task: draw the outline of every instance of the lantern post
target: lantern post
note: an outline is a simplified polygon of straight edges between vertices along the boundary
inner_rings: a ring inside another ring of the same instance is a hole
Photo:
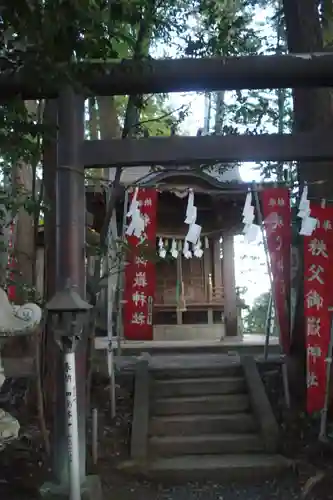
[[[75,289],[69,284],[61,291],[56,293],[54,297],[50,300],[46,307],[55,339],[63,354],[64,381],[65,416],[67,428],[67,450],[68,466],[69,488],[69,500],[81,500],[81,484],[80,471],[79,448],[78,413],[77,402],[75,352],[78,344],[82,338],[85,324],[88,318],[88,311],[92,306],[82,299]]]

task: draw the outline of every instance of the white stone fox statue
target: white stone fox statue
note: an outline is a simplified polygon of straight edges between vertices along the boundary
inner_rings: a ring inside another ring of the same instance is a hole
[[[41,323],[42,312],[40,307],[33,303],[28,303],[21,306],[12,306],[9,301],[7,295],[4,290],[0,287],[0,349],[1,343],[6,341],[10,337],[30,334]],[[20,426],[19,422],[11,415],[0,408],[0,451],[10,442],[18,438]],[[1,364],[1,356],[0,359],[0,378],[4,379]],[[4,380],[0,380],[1,386]]]
[[[41,308],[36,304],[32,303],[28,303],[21,306],[12,306],[9,301],[6,292],[0,287],[0,338],[6,337],[26,335],[32,332],[39,324],[41,320],[42,314]]]

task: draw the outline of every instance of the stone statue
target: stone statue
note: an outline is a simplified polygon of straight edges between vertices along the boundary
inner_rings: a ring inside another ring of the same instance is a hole
[[[42,312],[40,307],[33,303],[28,303],[21,306],[12,306],[9,301],[6,292],[0,287],[0,338],[5,338],[30,334],[41,322]]]
[[[32,333],[35,328],[40,324],[42,316],[42,312],[40,307],[33,303],[28,303],[21,306],[15,306],[11,305],[4,290],[0,287],[0,346],[10,337],[26,335]],[[11,441],[17,439],[20,427],[19,422],[11,415],[0,408],[0,451]]]
[[[4,449],[7,444],[14,440],[18,438],[20,427],[19,421],[7,412],[0,408],[0,453]]]

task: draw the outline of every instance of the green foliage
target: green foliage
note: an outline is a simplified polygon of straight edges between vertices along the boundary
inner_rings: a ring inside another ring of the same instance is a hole
[[[244,330],[248,333],[265,333],[266,321],[268,311],[270,296],[270,292],[265,292],[255,299],[253,306],[249,308],[244,318]]]
[[[292,98],[290,89],[268,90],[246,90],[224,93],[222,110],[216,104],[216,113],[222,115],[217,133],[224,134],[259,134],[276,132],[281,133],[291,132],[292,123]],[[269,54],[282,53],[286,52],[286,47],[284,21],[280,0],[273,0],[265,3],[248,1],[234,3],[234,10],[230,9],[229,16],[234,16],[238,23],[241,18],[244,24],[239,24],[239,34],[236,30],[233,36],[237,37],[240,33],[240,40],[250,39],[251,43],[239,43],[239,48],[242,54],[250,54],[254,51]],[[293,184],[296,174],[295,165],[262,162],[256,165],[260,171],[262,178],[281,182],[285,180]],[[253,24],[253,13],[257,7],[269,9],[265,21],[256,21],[256,25]],[[233,46],[224,44],[223,55],[234,55]],[[287,178],[284,176],[287,171]],[[248,32],[248,37],[244,36]]]
[[[254,29],[249,26],[251,20],[253,15],[253,9],[249,8],[246,0],[240,0],[239,2],[229,3],[223,0],[211,1],[213,0],[203,0],[198,2],[195,8],[195,14],[198,20],[197,25],[185,39],[187,46],[185,52],[187,55],[204,56],[230,56],[244,54],[254,54],[260,49],[261,41]]]
[[[31,164],[33,158],[40,155],[39,147],[36,139],[38,135],[42,130],[42,126],[32,121],[24,102],[18,98],[9,102],[0,104],[0,146],[1,150],[0,167],[8,174],[11,170],[11,165],[21,160]]]
[[[23,71],[34,86],[46,79],[53,81],[61,79],[63,83],[72,79],[69,63],[77,61],[116,60],[133,57],[149,58],[149,50],[159,45],[179,54],[194,57],[222,55],[227,56],[256,53],[269,45],[253,25],[254,6],[259,3],[248,0],[120,0],[112,3],[102,0],[83,0],[79,2],[65,2],[61,0],[20,0],[13,2],[4,2],[1,13],[1,70]],[[24,101],[18,100],[0,106],[0,145],[2,153],[1,162],[2,169],[8,171],[20,160],[35,165],[41,158],[41,137],[45,138],[49,131],[28,114]],[[280,116],[275,97],[268,91],[235,92],[231,104],[225,105],[222,133],[259,133],[271,126],[277,128]],[[141,136],[147,132],[151,135],[169,135],[185,117],[187,110],[182,108],[176,111],[166,104],[165,96],[138,96],[133,104],[141,111],[135,115],[138,119],[130,124],[135,130],[135,135]],[[20,193],[19,200],[11,200],[12,209],[17,210],[17,204],[35,215],[35,199],[28,193]],[[124,125],[127,103],[126,98],[115,98],[121,125]],[[285,129],[290,126],[290,105],[285,114]]]
[[[137,123],[132,125],[135,131],[135,136],[141,136],[147,133],[151,136],[166,136],[170,135],[171,130],[176,128],[184,119],[188,110],[186,106],[183,106],[177,110],[173,109],[171,105],[167,103],[166,99],[164,95],[157,95],[153,96],[144,96],[139,103],[140,107],[140,119]],[[127,98],[118,96],[115,100],[119,119],[121,123],[123,122],[127,105]]]

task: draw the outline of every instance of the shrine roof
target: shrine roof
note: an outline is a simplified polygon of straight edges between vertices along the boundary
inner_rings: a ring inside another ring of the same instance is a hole
[[[227,166],[224,168],[220,165],[212,167],[201,167],[195,168],[188,166],[178,166],[172,169],[158,166],[152,167],[148,166],[128,167],[123,169],[121,176],[121,182],[124,186],[135,185],[154,185],[158,181],[166,179],[172,180],[171,177],[186,176],[203,180],[213,187],[220,188],[230,183],[244,184],[240,177],[238,165]],[[115,174],[115,168],[109,169],[109,180],[113,182]]]
[[[218,191],[230,188],[242,187],[242,191],[247,189],[247,184],[241,180],[238,169],[232,168],[228,177],[228,170],[222,173],[212,170],[194,169],[191,167],[183,167],[171,170],[163,168],[149,172],[138,180],[135,184],[141,186],[157,186],[160,184],[173,184],[173,181],[177,180],[185,184],[191,180],[194,181],[200,181],[209,188]]]

